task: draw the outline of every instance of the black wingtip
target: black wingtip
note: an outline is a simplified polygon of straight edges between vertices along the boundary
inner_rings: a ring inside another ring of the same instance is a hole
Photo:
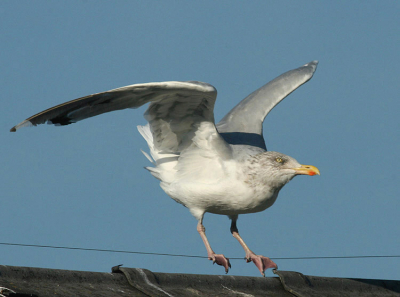
[[[14,127],[10,129],[10,132],[16,132],[16,130],[15,125]]]

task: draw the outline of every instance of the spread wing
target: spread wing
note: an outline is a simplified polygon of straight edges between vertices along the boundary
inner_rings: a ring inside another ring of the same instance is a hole
[[[317,67],[318,61],[313,61],[299,68],[286,72],[268,83],[252,93],[244,99],[229,112],[217,125],[217,129],[228,142],[234,144],[246,144],[258,146],[266,149],[262,133],[262,124],[265,118],[268,114],[279,102],[304,83],[311,79]]]
[[[178,152],[192,143],[195,132],[207,138],[207,134],[214,139],[214,144],[224,149],[227,145],[215,129],[213,110],[217,93],[214,87],[206,83],[192,81],[188,82],[173,82],[167,82],[136,84],[115,89],[105,92],[95,94],[73,100],[48,109],[32,116],[14,127],[9,131],[13,132],[23,127],[47,123],[58,125],[66,125],[107,112],[129,108],[137,108],[147,103],[151,103],[144,116],[149,122],[155,148],[161,152]]]

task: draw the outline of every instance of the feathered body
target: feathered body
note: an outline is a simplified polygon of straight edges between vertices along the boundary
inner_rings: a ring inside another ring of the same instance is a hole
[[[156,167],[146,167],[154,177],[160,180],[160,186],[174,200],[188,208],[197,219],[206,212],[224,215],[236,215],[263,211],[274,203],[281,188],[295,176],[295,171],[283,172],[272,166],[277,158],[285,158],[293,169],[302,166],[294,159],[277,152],[267,152],[261,148],[245,145],[229,145],[231,159],[224,160],[217,154],[202,149],[201,141],[207,140],[199,138],[194,140],[192,145],[181,152],[176,152],[172,154],[162,154],[155,148],[149,124],[145,126],[138,126],[139,131],[146,141],[150,149],[151,161]],[[264,170],[269,174],[263,174]]]
[[[206,247],[209,259],[216,263],[225,267],[226,273],[230,265],[229,260],[221,254],[215,254],[207,240],[202,222],[206,212],[229,216],[232,221],[231,232],[243,247],[246,253],[246,260],[254,262],[263,275],[266,268],[277,267],[269,258],[254,254],[247,246],[239,235],[236,225],[237,215],[262,211],[274,204],[282,187],[296,175],[301,174],[315,175],[320,173],[316,167],[299,164],[295,159],[280,153],[266,151],[262,130],[263,121],[272,108],[293,91],[311,78],[317,66],[317,60],[285,73],[265,85],[248,96],[229,112],[217,125],[214,121],[214,106],[217,95],[216,89],[210,84],[195,81],[183,82],[172,81],[167,82],[136,84],[76,99],[45,110],[25,120],[11,129],[12,133],[22,127],[41,124],[46,122],[57,125],[66,125],[107,112],[129,108],[137,108],[145,104],[150,103],[145,115],[148,124],[137,128],[149,146],[150,154],[144,153],[154,166],[147,168],[154,177],[158,179],[163,190],[176,201],[187,207],[198,221],[197,229]]]

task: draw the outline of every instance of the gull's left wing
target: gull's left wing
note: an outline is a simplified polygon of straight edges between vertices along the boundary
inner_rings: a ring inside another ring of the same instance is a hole
[[[95,94],[73,100],[50,108],[30,117],[9,130],[13,132],[23,127],[47,123],[58,125],[66,125],[107,112],[129,108],[137,108],[147,103],[151,103],[144,117],[148,120],[155,148],[159,152],[164,153],[179,152],[191,145],[194,141],[199,145],[207,146],[211,144],[198,139],[213,139],[212,144],[212,149],[225,155],[228,147],[216,130],[213,111],[217,93],[216,89],[210,84],[195,81],[183,82],[172,81],[166,82],[136,84],[115,89],[105,92]],[[193,138],[196,133],[196,139]]]
[[[199,108],[196,103],[201,105],[203,99],[211,104],[209,113],[203,115],[213,121],[213,108],[216,98],[216,91],[214,87],[208,84],[200,82],[182,82],[172,81],[170,82],[163,82],[136,84],[123,87],[104,92],[83,97],[63,103],[43,111],[30,117],[12,128],[9,132],[14,132],[22,127],[33,126],[46,123],[58,125],[66,125],[107,112],[129,108],[137,108],[149,102],[155,102],[172,97],[187,98],[192,97],[194,102],[190,108]],[[199,103],[199,97],[202,98]]]

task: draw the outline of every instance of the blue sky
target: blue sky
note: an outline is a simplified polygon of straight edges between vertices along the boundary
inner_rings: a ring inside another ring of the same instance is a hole
[[[64,127],[44,125],[11,133],[9,129],[29,116],[60,103],[83,96],[135,83],[174,80],[198,80],[210,83],[219,91],[214,115],[218,121],[244,97],[276,76],[316,59],[321,61],[313,79],[294,92],[270,113],[264,124],[264,135],[268,149],[288,154],[302,163],[316,165],[322,174],[316,177],[297,177],[284,187],[275,205],[263,212],[239,217],[238,227],[242,236],[253,251],[271,258],[317,256],[400,255],[399,151],[400,22],[399,1],[125,1],[0,1],[1,125],[0,207],[1,211],[0,242],[196,255],[207,255],[196,229],[196,221],[186,209],[169,198],[158,185],[158,181],[142,168],[149,163],[139,150],[148,148],[135,127],[145,122],[142,115],[146,108],[110,113]],[[112,266],[120,264],[161,272],[223,274],[223,269],[204,259],[32,248],[0,245],[1,264],[8,265],[109,272]],[[400,258],[369,259],[275,260],[280,269],[297,271],[309,275],[367,278],[400,279]],[[225,216],[206,214],[204,224],[213,249],[230,257],[244,257],[244,252],[229,232],[230,222]],[[230,275],[260,276],[255,266],[243,260],[232,260]]]

